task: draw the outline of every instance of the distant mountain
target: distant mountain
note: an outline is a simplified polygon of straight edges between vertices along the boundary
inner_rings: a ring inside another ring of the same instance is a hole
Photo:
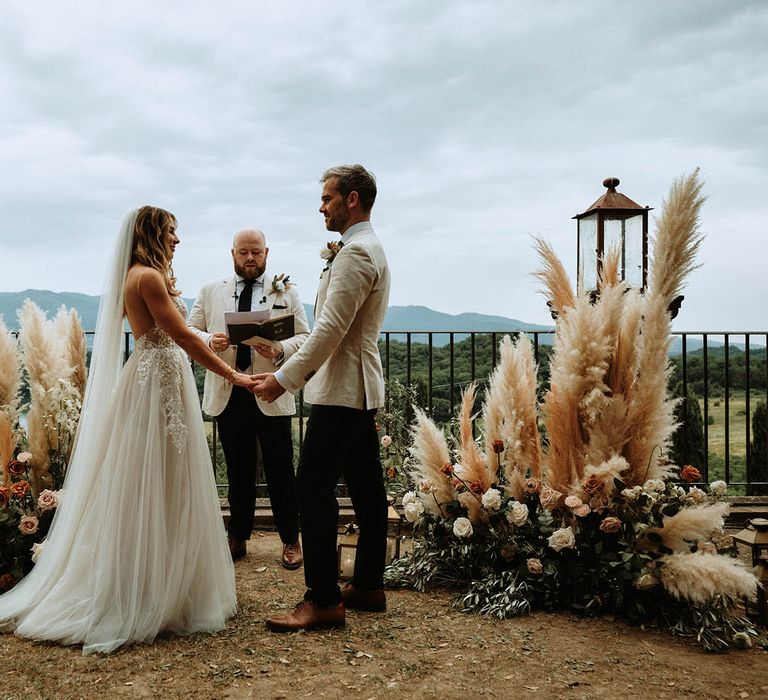
[[[521,329],[547,331],[553,327],[531,324],[511,318],[475,313],[449,314],[438,312],[423,306],[393,306],[388,309],[384,324],[384,330],[392,331],[417,332],[412,337],[412,342],[427,342],[428,336],[423,331],[434,331],[433,345],[440,346],[450,343],[449,332],[455,332],[455,342],[467,337],[468,331],[509,332]],[[27,290],[20,292],[0,292],[0,313],[9,329],[18,330],[17,310],[21,308],[25,299],[29,298],[50,316],[55,314],[60,306],[78,309],[84,330],[94,330],[98,313],[99,297],[77,293],[58,293],[42,290]],[[314,319],[312,305],[304,304],[311,325]],[[393,340],[405,340],[406,335],[394,335]],[[190,309],[194,299],[184,299]]]

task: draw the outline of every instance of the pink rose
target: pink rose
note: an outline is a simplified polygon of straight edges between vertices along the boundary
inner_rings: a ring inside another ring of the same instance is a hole
[[[50,490],[46,489],[41,491],[38,497],[38,506],[42,512],[43,511],[52,510],[58,506],[58,494]]]
[[[529,558],[527,561],[527,566],[529,573],[537,575],[541,574],[543,570],[543,566],[539,558]]]
[[[573,513],[577,516],[582,518],[587,516],[591,511],[591,507],[587,504],[581,504],[581,505],[573,509]]]
[[[530,494],[534,494],[539,492],[541,487],[540,480],[533,478],[527,478],[524,483],[524,489],[526,493]]]
[[[619,531],[621,527],[622,523],[617,517],[609,516],[602,520],[600,524],[599,528],[602,532],[609,533],[615,533]]]
[[[21,517],[18,528],[23,535],[31,535],[36,533],[38,529],[38,519],[33,516],[28,516],[26,515]]]
[[[574,509],[582,505],[582,500],[578,496],[570,495],[565,498],[565,505],[570,508]]]
[[[551,510],[557,507],[562,496],[561,493],[549,487],[546,486],[541,489],[540,498],[541,505],[548,510]]]

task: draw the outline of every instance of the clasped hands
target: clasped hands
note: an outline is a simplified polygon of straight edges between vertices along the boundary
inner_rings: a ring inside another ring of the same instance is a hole
[[[263,373],[255,375],[246,375],[238,372],[233,383],[250,391],[263,400],[271,403],[281,396],[286,391],[275,378],[273,373]],[[209,342],[209,347],[216,352],[222,352],[230,348],[230,341],[225,333],[214,333]],[[280,351],[269,345],[255,344],[251,346],[264,358],[273,359],[279,355]]]

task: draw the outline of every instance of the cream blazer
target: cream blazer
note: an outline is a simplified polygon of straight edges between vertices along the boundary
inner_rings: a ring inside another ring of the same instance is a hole
[[[384,384],[378,341],[388,304],[390,285],[390,273],[383,248],[369,222],[364,222],[352,235],[321,275],[316,304],[314,328],[306,342],[281,368],[281,376],[288,384],[287,388],[294,392],[305,386],[304,399],[311,404],[343,406],[359,409],[378,408],[384,406]]]
[[[235,295],[237,276],[211,281],[201,289],[195,301],[187,321],[188,325],[207,345],[212,334],[219,332],[227,333],[223,313],[238,310]],[[293,312],[296,335],[282,342],[286,360],[300,348],[309,335],[307,316],[295,286],[289,286],[286,291],[278,293],[271,291],[272,277],[266,269],[264,276],[264,289],[267,303],[260,308],[270,309],[271,317]],[[225,408],[230,398],[232,386],[227,380],[213,372],[206,371],[202,408],[209,416],[218,416]],[[294,397],[286,393],[271,404],[254,397],[261,411],[266,415],[293,415],[296,410]],[[274,372],[276,368],[272,361],[252,350],[252,373]],[[236,346],[231,346],[225,351],[217,354],[234,369],[236,360]]]

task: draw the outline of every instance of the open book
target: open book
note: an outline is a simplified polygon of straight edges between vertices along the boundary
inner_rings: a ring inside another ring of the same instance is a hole
[[[259,344],[280,348],[280,342],[295,335],[294,328],[294,314],[286,314],[270,318],[270,311],[264,310],[247,312],[225,312],[225,321],[230,342],[234,345],[244,344],[253,346]]]

